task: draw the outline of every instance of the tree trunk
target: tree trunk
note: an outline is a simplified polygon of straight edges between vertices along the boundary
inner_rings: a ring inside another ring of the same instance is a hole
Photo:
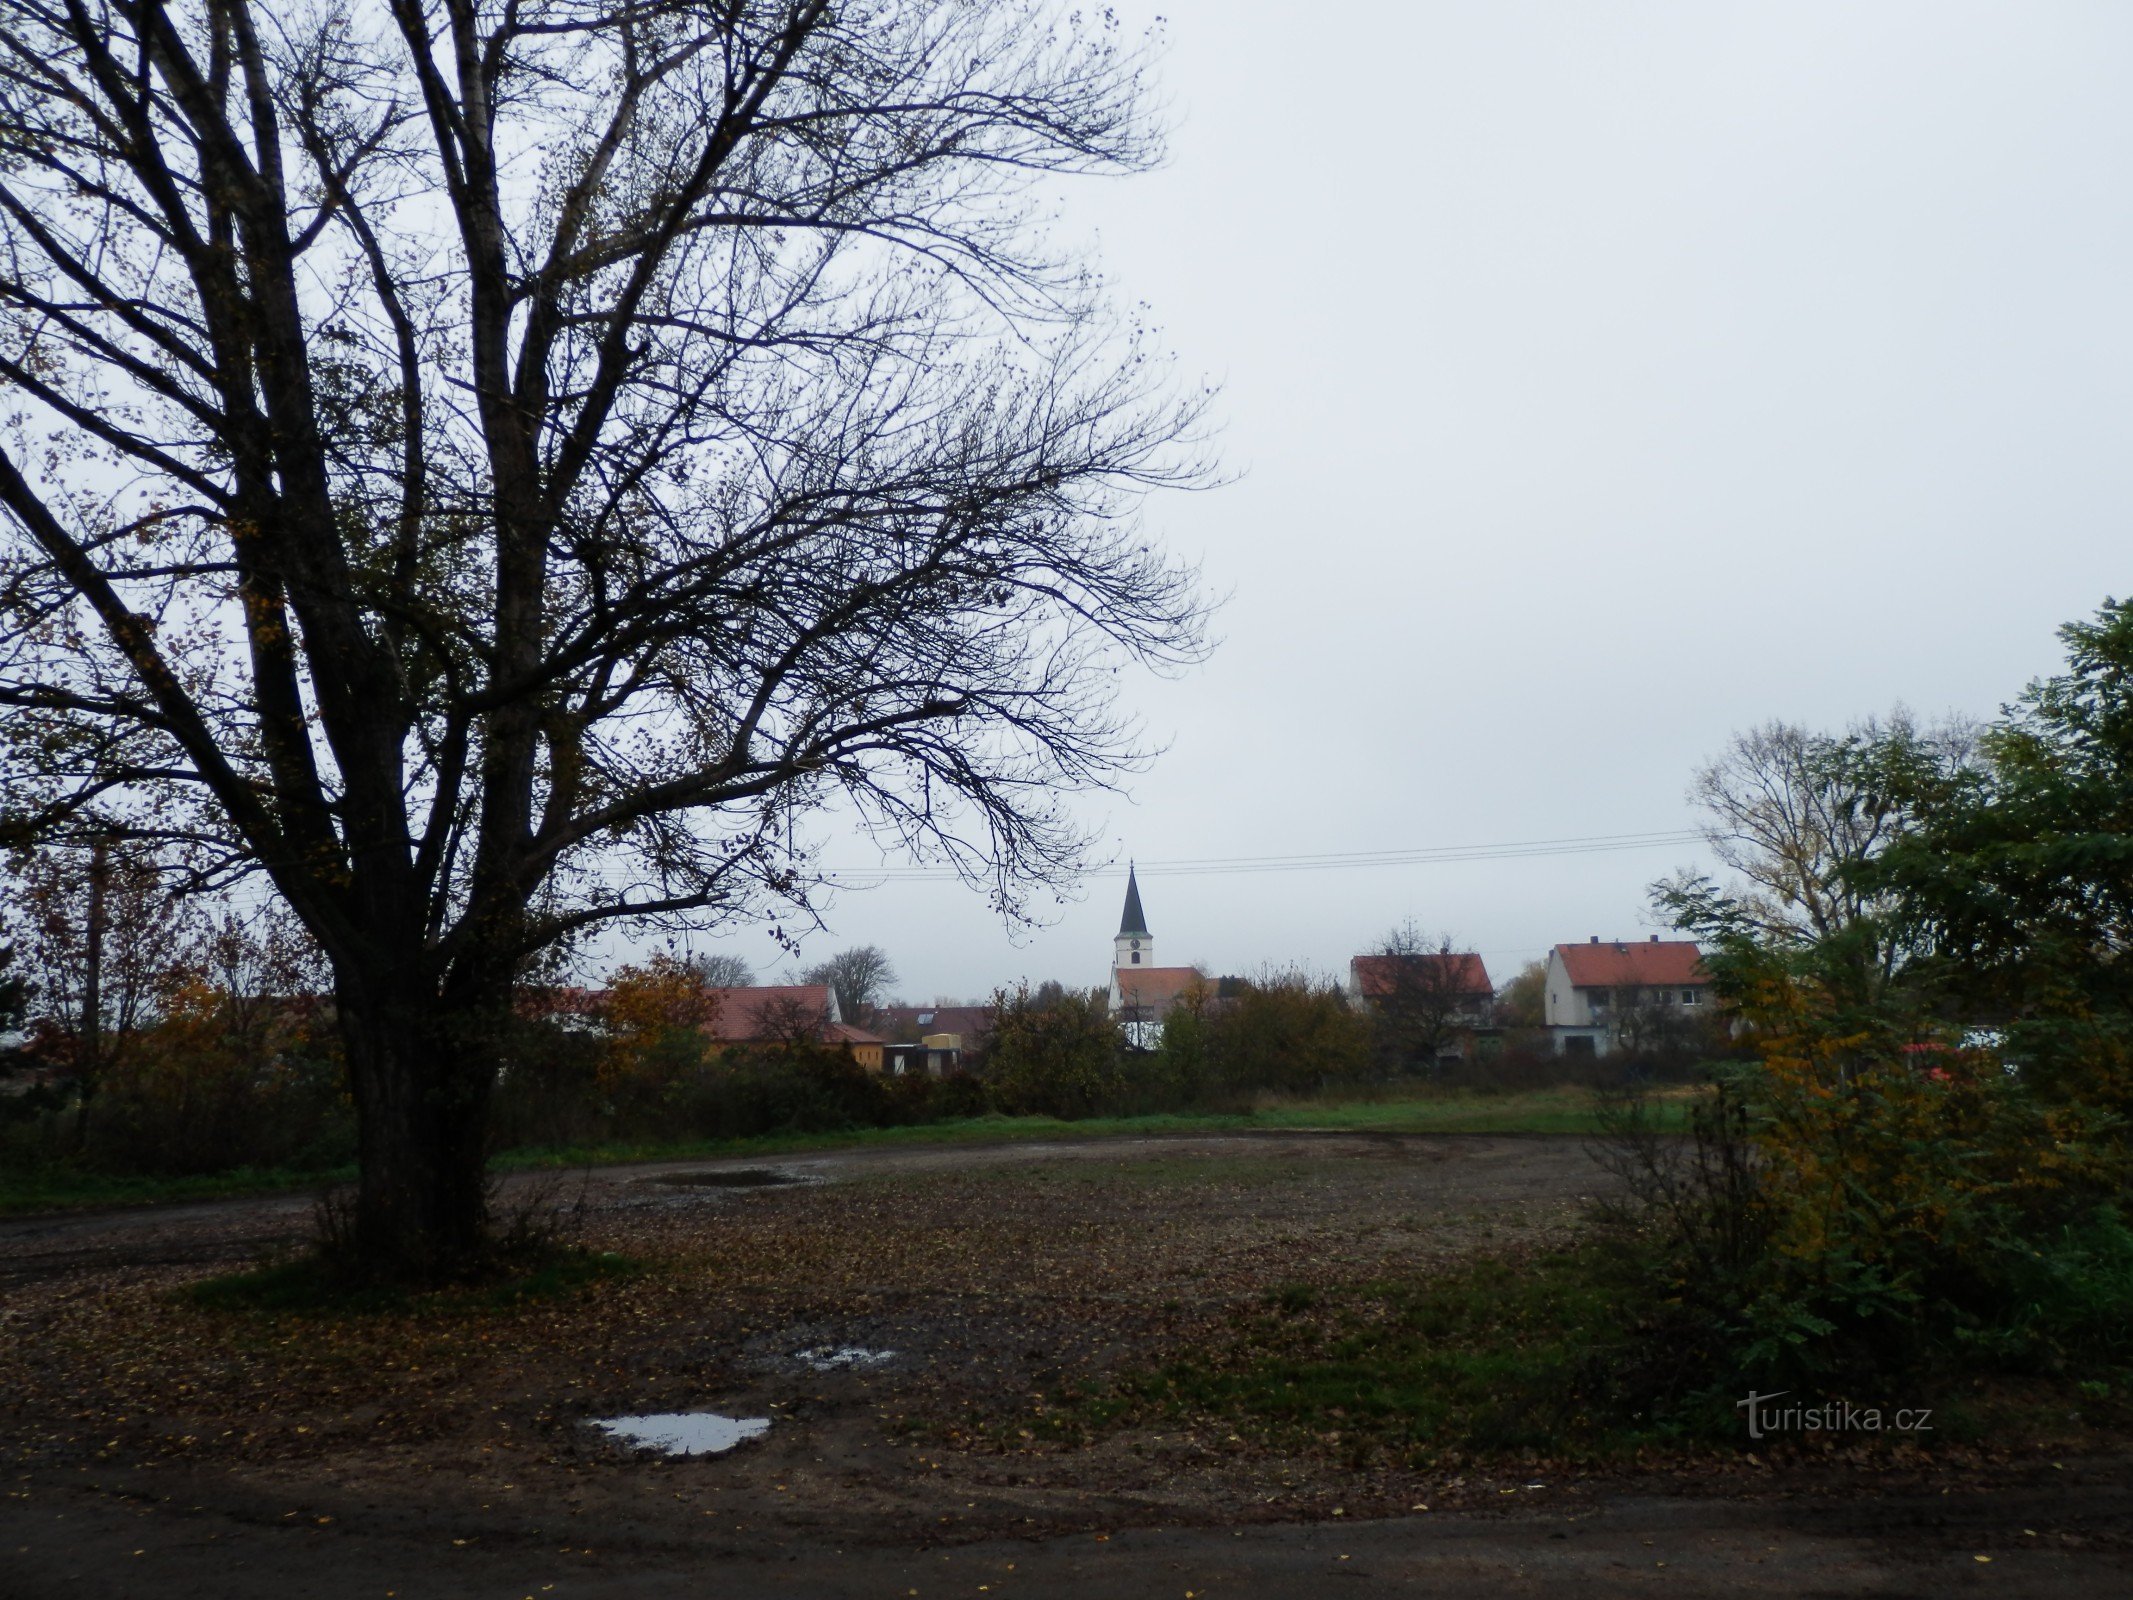
[[[108,882],[108,840],[100,834],[94,841],[89,872],[86,941],[81,1025],[78,1044],[75,1143],[77,1151],[87,1149],[91,1099],[101,1082],[104,1052],[102,977]]]
[[[489,1256],[486,1178],[486,1136],[500,1018],[494,1005],[451,1000],[402,981],[352,982],[345,977],[336,987],[341,1029],[358,1122],[360,1176],[350,1242],[366,1271],[413,1281],[444,1281],[479,1273]]]

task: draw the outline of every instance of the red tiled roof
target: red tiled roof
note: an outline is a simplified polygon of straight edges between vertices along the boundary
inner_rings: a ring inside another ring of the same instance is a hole
[[[1416,989],[1484,998],[1493,997],[1494,989],[1480,954],[1472,952],[1427,952],[1398,955],[1379,954],[1353,957],[1350,964],[1356,992],[1373,1000],[1394,994],[1403,980]]]
[[[1639,942],[1609,942],[1557,945],[1556,949],[1573,988],[1610,988],[1639,986],[1700,985],[1709,981],[1700,961],[1700,947],[1689,941],[1648,940]]]
[[[883,1043],[878,1036],[842,1023],[829,1024],[829,988],[825,985],[779,985],[710,989],[705,991],[715,1003],[711,1020],[704,1024],[704,1031],[720,1043],[747,1043],[788,1037],[799,1021],[812,1022],[818,1038],[850,1043]],[[521,1012],[531,1015],[563,1015],[599,1019],[611,1000],[611,990],[570,986],[559,986],[525,994],[520,1001]]]
[[[1123,1007],[1159,1013],[1166,1012],[1197,985],[1212,995],[1213,983],[1195,967],[1149,967],[1137,968],[1129,966],[1115,969]]]
[[[788,1036],[792,1020],[810,1018],[823,1038],[829,1029],[830,991],[826,985],[780,985],[739,988],[715,988],[708,991],[716,1000],[714,1015],[704,1030],[721,1043],[745,1043]]]

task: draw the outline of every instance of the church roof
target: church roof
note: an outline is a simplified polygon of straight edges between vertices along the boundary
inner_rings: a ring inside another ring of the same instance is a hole
[[[1113,969],[1121,1008],[1139,1014],[1135,1020],[1152,1020],[1167,1015],[1170,1009],[1191,995],[1213,996],[1217,985],[1195,967],[1125,967]]]
[[[1122,919],[1119,931],[1120,936],[1136,935],[1146,937],[1149,933],[1138,890],[1136,877],[1133,868],[1129,863],[1129,876]]]

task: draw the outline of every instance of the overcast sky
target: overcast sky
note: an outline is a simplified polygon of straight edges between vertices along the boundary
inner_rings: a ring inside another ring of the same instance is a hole
[[[1178,682],[1138,681],[1128,693],[1168,752],[1121,797],[1089,808],[1111,851],[1137,857],[1158,960],[1238,973],[1298,961],[1331,971],[1406,917],[1482,951],[1499,982],[1554,941],[1649,932],[1643,886],[1700,855],[1693,846],[1368,870],[1165,875],[1162,861],[1507,843],[1688,828],[1687,775],[1735,729],[1775,716],[1828,727],[1892,706],[1988,714],[2060,660],[2052,629],[2123,589],[2133,413],[2133,6],[2111,3],[1474,1],[1309,8],[1249,0],[1122,1],[1129,24],[1169,18],[1162,77],[1176,127],[1165,171],[1077,189],[1068,204],[1124,297],[1149,301],[1185,372],[1217,378],[1230,487],[1150,503],[1149,526],[1229,593],[1212,662]],[[807,955],[868,941],[891,952],[910,998],[979,994],[1018,977],[1104,982],[1124,865],[1034,933],[1005,929],[978,895],[950,884],[901,884],[840,898]],[[785,965],[766,937],[697,946],[740,950],[767,975]]]

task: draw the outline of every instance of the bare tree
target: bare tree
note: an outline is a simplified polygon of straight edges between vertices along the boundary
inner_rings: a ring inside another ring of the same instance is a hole
[[[898,980],[889,956],[877,946],[866,945],[849,948],[803,970],[803,982],[828,986],[836,996],[839,1013],[845,1021],[858,1025]]]
[[[744,988],[754,986],[755,979],[752,967],[743,957],[731,952],[699,954],[691,957],[688,964],[701,983],[707,988]]]
[[[1734,899],[1747,924],[1762,938],[1785,945],[1826,941],[1851,932],[1867,934],[1884,908],[1856,871],[1883,850],[1911,824],[1908,809],[1888,796],[1898,787],[1915,788],[1920,773],[1953,772],[1975,759],[1976,727],[1959,719],[1921,728],[1901,706],[1887,720],[1869,719],[1838,735],[1817,733],[1776,720],[1736,735],[1721,754],[1696,772],[1688,797],[1702,812],[1705,836],[1717,858],[1745,882]],[[1871,936],[1858,940],[1861,976],[1871,983],[1885,982],[1903,954],[1893,943]],[[1693,880],[1664,890],[1677,900],[1698,892]],[[1887,781],[1900,766],[1910,777],[1901,787]]]
[[[16,840],[97,829],[182,850],[200,886],[266,876],[329,959],[361,1135],[355,1239],[381,1269],[456,1273],[485,1255],[482,1152],[497,1049],[516,976],[556,943],[623,920],[671,927],[784,903],[804,917],[815,877],[800,821],[829,811],[989,884],[1006,911],[1079,870],[1084,842],[1058,800],[1139,760],[1137,731],[1113,710],[1117,663],[1179,664],[1205,648],[1198,583],[1137,531],[1141,494],[1206,476],[1193,455],[1201,399],[1172,392],[1141,331],[1107,319],[1096,279],[1043,244],[1036,209],[1059,174],[1142,168],[1155,154],[1138,53],[1108,19],[1037,0],[586,0],[0,0],[0,531],[0,679],[8,827]]]
[[[1459,950],[1451,934],[1427,935],[1411,920],[1389,931],[1360,968],[1381,1051],[1402,1067],[1433,1066],[1446,1049],[1470,1029],[1487,1021],[1492,998],[1479,957]]]
[[[826,1008],[813,1007],[796,995],[777,995],[764,1000],[754,1011],[753,1032],[758,1036],[750,1043],[791,1051],[823,1044],[829,1037],[829,1019]]]
[[[33,1032],[42,1035],[39,1054],[66,1069],[75,1083],[77,1143],[86,1140],[94,1100],[108,1078],[124,1065],[155,1020],[164,990],[176,972],[202,959],[204,928],[199,907],[176,896],[170,877],[153,859],[99,837],[82,850],[51,849],[26,856],[17,862],[10,895],[24,933],[24,976],[34,985],[35,1001],[28,1011]]]
[[[283,907],[272,905],[245,914],[226,909],[205,926],[195,945],[198,974],[212,989],[220,1002],[228,1044],[243,1058],[263,1064],[272,1058],[276,1043],[298,1027],[308,1025],[319,1010],[319,994],[327,977],[316,945]]]

